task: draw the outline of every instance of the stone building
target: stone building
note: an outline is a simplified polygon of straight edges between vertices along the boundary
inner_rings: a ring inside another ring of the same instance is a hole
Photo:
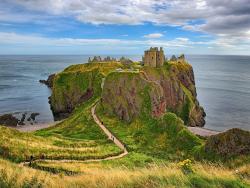
[[[157,47],[152,48],[152,46],[150,49],[145,51],[144,54],[143,60],[144,66],[156,67],[160,67],[164,65],[165,59],[164,52],[162,47],[161,46],[159,51]]]

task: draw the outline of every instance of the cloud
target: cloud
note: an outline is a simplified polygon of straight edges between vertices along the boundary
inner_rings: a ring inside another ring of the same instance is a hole
[[[24,20],[30,21],[33,20],[38,20],[39,14],[41,19],[47,19],[48,16],[64,16],[72,17],[79,21],[86,23],[99,24],[122,24],[133,25],[142,24],[146,22],[150,22],[154,24],[159,24],[177,26],[181,26],[185,29],[198,31],[202,31],[214,34],[228,34],[244,32],[250,29],[250,0],[223,0],[219,1],[215,0],[191,0],[187,3],[183,0],[175,0],[171,1],[163,0],[146,0],[142,1],[136,0],[101,0],[97,1],[89,0],[35,0],[2,0],[0,3],[0,20]],[[20,7],[27,11],[22,11],[16,12],[15,7]],[[193,24],[192,21],[202,20],[203,24]],[[1,15],[1,10],[6,12]],[[43,13],[49,14],[45,17]]]
[[[38,47],[41,46],[79,46],[100,45],[107,46],[120,45],[125,45],[129,44],[129,41],[125,40],[115,39],[84,39],[80,38],[76,39],[70,38],[50,38],[41,36],[33,35],[25,35],[21,34],[4,32],[0,32],[0,44],[4,45],[9,44],[14,44],[27,46],[29,45],[33,45]],[[135,44],[140,44],[136,41],[134,41]]]
[[[186,42],[190,41],[189,40],[188,38],[181,37],[177,37],[179,38],[176,38],[176,40]]]
[[[50,38],[42,36],[36,35],[27,35],[15,33],[7,32],[0,32],[0,50],[1,54],[10,54],[14,50],[21,54],[94,54],[101,54],[105,53],[124,54],[125,52],[140,54],[143,50],[148,48],[152,46],[161,46],[165,48],[166,54],[173,53],[194,53],[210,53],[235,54],[234,52],[239,52],[243,54],[249,54],[250,41],[239,44],[238,40],[234,39],[222,38],[206,42],[197,41],[193,41],[189,39],[184,37],[180,37],[170,40],[149,39],[145,40],[136,40],[114,39],[104,38],[96,39],[74,38]],[[214,51],[208,51],[208,49],[212,50]]]
[[[112,46],[116,46],[121,45],[126,46],[143,45],[148,46],[152,45],[155,46],[159,45],[168,46],[175,46],[177,45],[173,43],[177,43],[182,44],[189,41],[186,39],[178,38],[175,40],[164,41],[154,40],[136,40],[114,39],[104,38],[96,39],[74,38],[50,38],[42,36],[36,35],[27,35],[10,32],[0,32],[0,45],[13,44],[34,45],[38,47],[41,46],[86,46],[93,45]]]
[[[163,37],[164,35],[160,33],[153,33],[145,35],[142,37],[149,39],[154,39]]]
[[[171,40],[159,40],[155,39],[141,40],[134,40],[116,39],[102,38],[98,39],[70,38],[50,38],[42,36],[36,35],[27,35],[15,33],[5,32],[0,32],[0,51],[3,55],[8,50],[7,46],[15,47],[23,50],[21,51],[27,50],[28,53],[30,49],[39,53],[48,53],[53,54],[57,49],[61,49],[60,53],[64,53],[66,49],[72,49],[71,52],[76,53],[83,50],[95,53],[96,49],[101,49],[101,51],[106,51],[104,52],[109,53],[116,50],[118,54],[124,53],[124,50],[136,49],[137,51],[141,51],[152,46],[161,46],[170,49],[174,49],[178,48],[182,49],[187,48],[192,48],[192,46],[196,44],[191,41],[183,38],[179,38]]]
[[[98,24],[138,25],[148,23],[158,25],[177,26],[185,30],[196,32],[202,32],[215,38],[215,40],[211,41],[211,45],[220,45],[226,47],[234,46],[238,43],[244,47],[249,44],[250,18],[250,0],[191,0],[187,2],[186,0],[142,0],[99,0],[97,1],[89,0],[6,0],[1,0],[0,5],[0,21],[8,23],[22,22],[37,23],[47,23],[56,18],[71,18],[83,23]],[[160,35],[152,34],[143,36],[147,39],[157,39]]]

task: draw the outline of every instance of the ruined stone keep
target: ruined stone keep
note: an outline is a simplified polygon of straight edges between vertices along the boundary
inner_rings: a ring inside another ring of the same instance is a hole
[[[159,51],[157,47],[151,47],[150,49],[145,51],[144,54],[143,60],[144,66],[156,67],[160,67],[163,66],[165,59],[164,52],[162,47],[161,46]]]

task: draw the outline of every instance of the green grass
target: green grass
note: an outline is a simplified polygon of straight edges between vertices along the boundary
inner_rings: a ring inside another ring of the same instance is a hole
[[[172,113],[167,113],[164,117],[160,119],[156,119],[152,118],[143,112],[141,117],[129,123],[122,121],[115,117],[110,116],[104,112],[102,107],[100,105],[97,109],[97,113],[100,118],[111,131],[127,145],[129,151],[149,156],[157,159],[178,160],[193,156],[193,149],[196,147],[201,145],[204,142],[196,136],[189,132],[184,125],[182,120]],[[143,104],[147,106],[147,102]]]
[[[46,171],[42,171],[18,166],[0,158],[0,187],[7,188],[34,187],[62,187],[89,187],[104,188],[127,187],[144,187],[148,188],[157,187],[177,187],[192,188],[196,187],[229,188],[248,188],[250,185],[250,179],[242,179],[241,175],[243,171],[240,170],[238,174],[231,170],[209,164],[192,163],[193,173],[184,174],[182,170],[176,163],[162,164],[152,164],[149,166],[140,166],[132,168],[128,168],[123,166],[115,167],[108,167],[104,164],[100,163],[85,163],[80,164],[68,163],[64,163],[46,164],[44,161],[41,165],[45,168],[47,167]]]
[[[4,127],[0,127],[0,155],[5,158],[17,162],[28,160],[32,154],[36,158],[40,158],[44,157],[48,159],[80,159],[78,160],[103,158],[121,153],[121,150],[110,141],[107,138],[100,128],[94,122],[90,113],[90,109],[94,101],[94,98],[91,102],[79,107],[71,117],[56,126],[38,131],[34,133],[22,133],[13,129]]]
[[[89,63],[74,65],[72,65],[67,68],[62,72],[66,73],[70,73],[83,72],[89,72],[95,70],[101,71],[100,72],[100,73],[106,76],[106,75],[115,70],[119,68],[123,68],[123,65],[121,63],[117,62],[99,62],[101,63],[96,62],[94,63]]]

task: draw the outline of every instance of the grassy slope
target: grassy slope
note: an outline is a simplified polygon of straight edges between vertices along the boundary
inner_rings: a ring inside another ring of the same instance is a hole
[[[203,141],[188,131],[184,125],[182,120],[172,113],[167,113],[163,118],[159,120],[150,118],[146,115],[130,123],[123,122],[115,117],[108,116],[103,112],[100,106],[97,110],[97,114],[112,132],[126,144],[130,152],[138,153],[159,159],[180,160],[188,157],[192,157],[193,151],[196,147],[200,146],[203,142]]]
[[[121,152],[121,150],[108,140],[104,134],[95,123],[92,118],[90,111],[90,109],[93,104],[100,95],[101,89],[100,85],[101,83],[101,76],[97,77],[96,82],[92,83],[95,89],[94,96],[86,103],[77,106],[72,116],[61,123],[54,127],[35,132],[36,133],[21,133],[17,131],[3,127],[0,127],[0,155],[10,160],[18,162],[28,160],[32,154],[35,158],[39,158],[45,155],[45,158],[62,159],[72,159],[101,158],[108,156],[115,155]],[[61,73],[57,74],[57,79],[54,85],[55,94],[60,100],[60,95],[67,90],[69,93],[75,91],[79,86],[83,91],[88,86],[85,84],[91,81],[87,79],[89,75],[95,76],[96,75],[105,75],[117,68],[122,67],[122,64],[111,62],[110,63],[100,64],[97,63],[93,64],[85,64],[70,66]],[[68,83],[64,85],[65,81]]]
[[[4,127],[0,127],[0,154],[5,158],[18,162],[26,160],[32,155],[37,158],[40,158],[43,154],[46,158],[59,159],[75,159],[98,158],[102,158],[106,156],[116,155],[122,151],[109,141],[93,120],[90,114],[90,108],[93,103],[94,98],[90,103],[80,106],[71,117],[54,127],[38,131],[34,133],[23,133]]]

